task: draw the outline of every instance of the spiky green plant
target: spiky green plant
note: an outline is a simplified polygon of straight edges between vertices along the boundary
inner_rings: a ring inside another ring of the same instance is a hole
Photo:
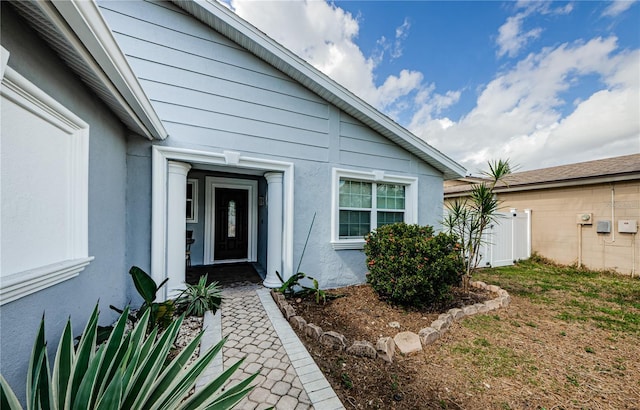
[[[207,285],[208,274],[200,277],[197,285],[186,284],[186,287],[175,300],[175,304],[179,311],[184,310],[186,315],[204,316],[206,311],[212,311],[213,314],[218,310],[222,301],[222,291],[217,281]]]
[[[28,410],[106,409],[228,409],[233,407],[254,387],[250,385],[258,373],[222,392],[222,387],[242,361],[235,364],[192,396],[186,398],[198,378],[222,348],[225,339],[202,354],[191,365],[186,363],[200,343],[202,332],[174,358],[167,362],[167,357],[183,320],[183,316],[169,325],[160,335],[156,325],[148,336],[146,332],[151,310],[146,311],[130,333],[125,332],[128,308],[121,315],[106,343],[96,347],[98,313],[97,304],[75,349],[73,345],[72,327],[69,319],[62,334],[51,371],[47,354],[43,318],[32,352],[27,376],[26,403]],[[4,378],[0,374],[0,408],[13,410],[22,409],[21,404]]]
[[[471,278],[480,261],[480,248],[484,240],[484,234],[488,226],[497,221],[500,202],[494,194],[494,189],[497,183],[504,180],[506,176],[512,172],[512,168],[508,160],[500,160],[488,162],[489,171],[482,173],[488,178],[488,182],[477,184],[472,187],[470,197],[462,199],[459,198],[447,205],[447,214],[443,222],[443,226],[448,232],[456,236],[460,244],[460,250],[465,266],[465,271],[462,277],[463,290],[468,291]]]

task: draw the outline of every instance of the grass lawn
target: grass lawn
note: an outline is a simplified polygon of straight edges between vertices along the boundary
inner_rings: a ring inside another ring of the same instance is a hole
[[[474,279],[497,285],[511,293],[512,301],[509,307],[469,317],[454,323],[448,331],[421,353],[407,356],[397,355],[392,365],[328,350],[301,335],[304,342],[347,408],[417,409],[640,409],[640,279],[559,266],[532,260],[509,267],[485,269],[475,274]],[[338,318],[347,327],[354,328],[361,325],[355,318],[367,316],[369,325],[394,321],[400,322],[400,330],[419,331],[415,326],[427,327],[431,319],[420,311],[389,311],[388,306],[374,297],[364,307],[350,301],[349,296],[324,306],[320,316],[311,319],[325,330],[331,330],[328,318]]]
[[[631,335],[640,335],[640,279],[614,274],[597,272],[570,267],[539,263],[532,261],[525,261],[513,266],[482,270],[474,279],[497,285],[507,290],[511,295],[525,298],[535,303],[547,306],[557,312],[555,319],[567,322],[582,322],[604,329]]]

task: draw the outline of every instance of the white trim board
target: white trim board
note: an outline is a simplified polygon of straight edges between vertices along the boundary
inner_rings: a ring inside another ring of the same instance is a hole
[[[283,259],[283,274],[289,278],[293,269],[294,185],[294,167],[293,163],[249,157],[237,152],[225,151],[220,153],[162,146],[152,146],[152,210],[151,243],[151,270],[153,279],[159,283],[167,277],[166,255],[167,237],[167,172],[168,160],[181,161],[193,164],[198,164],[228,167],[231,173],[235,169],[283,172],[284,207],[282,261]]]
[[[96,2],[92,1],[56,1],[49,4],[38,4],[41,8],[64,35],[67,41],[72,44],[76,52],[82,56],[84,64],[92,68],[104,84],[127,112],[129,116],[140,128],[135,131],[140,131],[149,139],[165,139],[168,135],[161,120],[158,116],[128,62],[124,53],[120,48],[112,32],[102,15]],[[62,23],[56,15],[58,12],[66,24]],[[68,31],[67,26],[72,29],[75,36]],[[82,44],[77,44],[76,35]],[[55,8],[56,13],[50,8]]]
[[[10,302],[76,276],[94,259],[88,256],[88,172],[89,150],[89,125],[57,101],[12,69],[4,64],[0,96],[15,106],[18,113],[23,114],[40,124],[47,124],[47,132],[43,134],[48,142],[50,133],[63,140],[52,139],[48,143],[61,148],[65,142],[68,148],[66,164],[55,164],[55,158],[51,158],[47,146],[35,146],[33,150],[29,149],[25,159],[34,160],[38,163],[49,163],[44,169],[49,172],[53,169],[63,170],[61,188],[59,195],[47,195],[44,202],[57,198],[58,203],[47,202],[47,209],[52,210],[55,205],[65,207],[64,216],[66,221],[61,238],[58,230],[52,231],[50,225],[38,226],[39,232],[34,232],[36,222],[26,225],[24,235],[38,235],[39,241],[51,237],[51,241],[61,242],[52,247],[45,244],[47,253],[40,262],[42,266],[28,266],[21,262],[29,260],[26,254],[22,256],[10,252],[15,261],[0,265],[0,305]],[[6,218],[19,218],[15,200],[38,202],[38,196],[42,192],[27,184],[19,184],[13,187],[12,198],[2,198],[3,229],[0,233],[1,250],[7,243],[2,241],[2,236],[8,234],[19,237],[22,229],[8,227],[3,223],[11,220]],[[3,126],[18,134],[18,138],[30,138],[22,135],[8,117],[3,119]],[[2,183],[9,181],[15,185],[16,181],[10,180],[4,175]],[[24,248],[24,252],[38,252],[38,249]],[[41,172],[35,167],[32,172]],[[3,56],[8,54],[3,48]],[[26,121],[21,117],[16,121]],[[39,161],[40,157],[48,161]],[[25,151],[20,148],[17,152]]]
[[[210,264],[238,262],[257,262],[258,212],[258,181],[242,179],[217,177],[206,176],[205,179],[205,222],[204,249],[203,264]],[[216,261],[214,252],[215,244],[215,188],[225,188],[243,190],[248,191],[248,241],[247,258],[238,260],[220,260]]]

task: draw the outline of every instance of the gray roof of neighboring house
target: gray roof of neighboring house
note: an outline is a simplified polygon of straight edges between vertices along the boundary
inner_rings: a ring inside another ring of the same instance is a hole
[[[203,23],[235,42],[253,54],[289,76],[310,90],[387,138],[405,149],[443,173],[445,179],[454,179],[464,176],[466,172],[465,168],[418,137],[361,99],[252,25],[238,16],[227,7],[215,1],[207,0],[173,0],[174,3]]]
[[[517,191],[548,188],[561,186],[580,185],[611,182],[635,179],[640,179],[640,154],[629,155],[571,164],[515,173],[511,174],[496,186],[496,192]],[[461,184],[463,185],[445,186],[444,191],[445,197],[463,195],[471,190],[472,184]]]

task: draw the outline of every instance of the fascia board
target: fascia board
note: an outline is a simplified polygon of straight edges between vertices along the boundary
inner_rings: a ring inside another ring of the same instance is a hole
[[[161,121],[139,83],[135,74],[129,65],[124,54],[118,45],[111,31],[99,10],[94,0],[88,1],[55,1],[50,3],[54,7],[78,38],[85,49],[80,48],[77,42],[72,42],[76,50],[83,58],[86,64],[90,66],[96,71],[102,71],[109,81],[106,85],[119,100],[135,121],[139,123],[145,132],[147,138],[152,139],[165,140],[168,135]],[[39,3],[44,7],[48,3]]]
[[[213,0],[172,0],[175,4],[278,69],[288,75],[331,103],[363,122],[392,141],[415,155],[443,173],[445,179],[455,179],[466,175],[466,169],[422,140],[321,72],[292,52],[238,16],[233,11]]]

